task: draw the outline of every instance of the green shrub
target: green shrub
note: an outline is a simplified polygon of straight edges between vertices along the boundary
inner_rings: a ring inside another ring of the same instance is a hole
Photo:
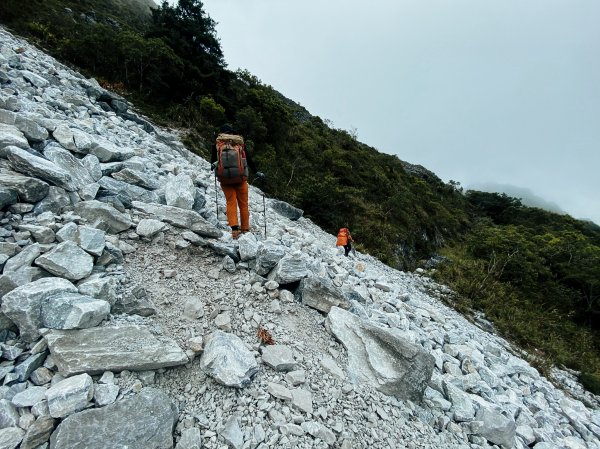
[[[593,394],[600,395],[600,374],[596,373],[582,372],[579,377],[579,380],[585,388]]]
[[[205,96],[200,99],[199,105],[199,112],[201,116],[205,123],[213,127],[217,127],[225,122],[225,108],[219,104],[210,96]]]

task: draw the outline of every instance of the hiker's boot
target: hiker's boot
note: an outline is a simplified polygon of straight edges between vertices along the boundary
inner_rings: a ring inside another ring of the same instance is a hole
[[[232,238],[235,240],[237,240],[242,231],[240,230],[238,226],[233,226],[232,229]]]

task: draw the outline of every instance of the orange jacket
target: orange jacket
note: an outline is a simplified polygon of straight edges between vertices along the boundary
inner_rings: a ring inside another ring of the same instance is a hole
[[[348,244],[348,241],[352,242],[353,240],[347,228],[341,228],[338,233],[337,239],[336,246],[344,246]]]

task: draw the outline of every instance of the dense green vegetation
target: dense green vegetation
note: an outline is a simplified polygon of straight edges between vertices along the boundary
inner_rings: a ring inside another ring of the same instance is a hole
[[[144,0],[3,0],[0,4],[0,21],[17,33],[22,34],[64,62],[78,66],[80,70],[133,101],[137,107],[160,123],[187,129],[187,146],[206,157],[217,126],[228,120],[245,136],[258,165],[269,176],[262,188],[268,193],[302,208],[309,217],[331,233],[343,226],[350,228],[361,248],[395,267],[410,269],[439,250],[449,259],[436,270],[437,279],[452,286],[460,295],[453,305],[467,311],[482,310],[504,335],[534,354],[541,367],[559,363],[583,371],[582,378],[590,388],[600,384],[599,290],[600,278],[600,228],[592,224],[521,205],[519,200],[502,195],[471,191],[464,194],[456,183],[445,184],[431,173],[360,143],[351,133],[330,126],[249,73],[228,71],[215,29],[215,24],[198,0],[180,0],[176,8],[165,3],[151,12]]]
[[[600,227],[539,209],[522,206],[519,200],[504,195],[479,192],[467,192],[466,198],[478,208],[479,214],[469,232],[460,240],[441,250],[449,260],[441,265],[435,274],[436,278],[462,294],[455,305],[468,310],[482,310],[501,332],[534,355],[536,363],[544,370],[551,364],[561,364],[583,372],[582,381],[591,389],[597,390],[600,368],[598,329],[600,325]]]

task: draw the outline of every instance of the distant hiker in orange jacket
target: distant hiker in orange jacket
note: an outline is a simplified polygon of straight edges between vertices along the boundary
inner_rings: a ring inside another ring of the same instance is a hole
[[[226,201],[226,212],[228,223],[232,230],[232,238],[237,239],[241,233],[249,232],[250,226],[248,204],[248,166],[256,173],[256,178],[264,178],[264,174],[257,171],[254,163],[246,148],[243,137],[235,133],[231,125],[225,123],[220,129],[214,146],[212,150],[211,159],[212,168],[216,170],[215,176],[219,179]],[[240,219],[238,222],[238,206]]]
[[[341,228],[338,233],[337,239],[336,246],[340,246],[344,247],[345,253],[346,258],[352,249],[351,242],[353,242],[353,239],[348,229],[346,228]]]

